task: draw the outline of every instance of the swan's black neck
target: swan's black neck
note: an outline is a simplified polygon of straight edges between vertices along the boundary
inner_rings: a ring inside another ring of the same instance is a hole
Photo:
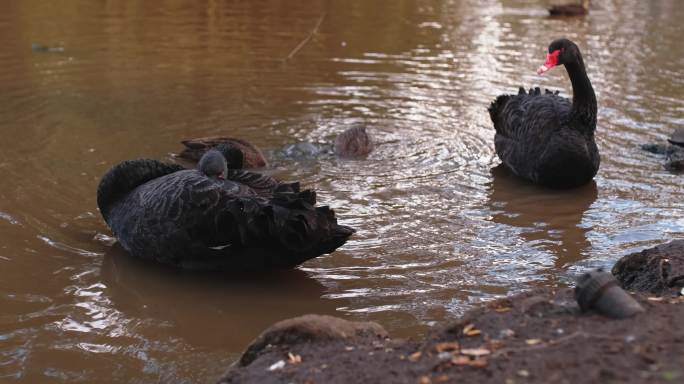
[[[578,52],[577,61],[565,64],[565,66],[571,81],[573,90],[573,101],[570,119],[570,123],[585,130],[594,131],[596,126],[597,102],[593,88],[587,75],[581,55]]]

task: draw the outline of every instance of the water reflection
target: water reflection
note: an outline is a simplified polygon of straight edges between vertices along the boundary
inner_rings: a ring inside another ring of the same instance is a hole
[[[585,186],[570,190],[555,190],[542,188],[520,179],[509,171],[505,165],[501,164],[491,170],[492,179],[488,203],[493,213],[491,220],[495,222],[522,228],[521,236],[528,242],[532,243],[556,256],[554,267],[564,269],[587,256],[590,245],[587,235],[591,228],[581,223],[584,215],[598,197],[598,191],[595,180]]]
[[[127,315],[142,319],[155,319],[173,329],[173,333],[191,344],[214,348],[229,345],[247,345],[257,333],[277,321],[306,313],[335,314],[336,302],[320,298],[325,294],[326,288],[301,270],[295,270],[256,275],[228,276],[224,274],[199,273],[174,269],[133,258],[118,246],[114,246],[104,257],[101,273],[102,279],[107,287],[105,293],[110,297],[115,308]]]

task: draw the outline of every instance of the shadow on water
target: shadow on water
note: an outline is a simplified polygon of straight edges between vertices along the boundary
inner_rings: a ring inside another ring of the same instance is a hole
[[[491,221],[524,229],[521,235],[527,242],[540,244],[542,248],[557,256],[554,264],[554,268],[565,268],[583,259],[591,245],[586,236],[591,228],[581,225],[583,216],[598,197],[598,191],[595,181],[579,188],[568,190],[556,190],[539,187],[517,177],[505,165],[501,164],[491,169],[492,178],[488,203],[493,212]]]
[[[134,258],[118,246],[114,246],[104,257],[101,273],[102,279],[107,287],[105,294],[109,295],[116,309],[130,316],[142,319],[155,319],[172,327],[174,333],[192,343],[220,348],[231,347],[243,348],[264,329],[277,321],[307,313],[334,314],[336,310],[335,301],[320,298],[325,292],[326,288],[301,270],[291,270],[266,274],[233,276],[215,273],[204,273],[179,270]]]

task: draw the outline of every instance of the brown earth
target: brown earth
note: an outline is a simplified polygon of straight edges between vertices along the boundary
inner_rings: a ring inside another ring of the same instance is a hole
[[[639,281],[668,287],[658,291],[661,296],[643,293],[632,294],[646,310],[629,319],[613,320],[594,313],[580,313],[572,289],[534,291],[495,301],[469,311],[459,320],[435,331],[423,341],[391,339],[378,324],[356,323],[325,316],[304,316],[279,323],[265,331],[248,349],[242,359],[234,364],[220,382],[226,383],[477,383],[684,383],[684,328],[680,325],[684,316],[684,297],[676,295],[682,279],[673,278],[673,268],[668,269],[663,281],[663,263],[676,266],[684,259],[684,242],[674,242],[656,249],[627,256],[617,263],[621,283]],[[642,275],[641,281],[634,274]]]

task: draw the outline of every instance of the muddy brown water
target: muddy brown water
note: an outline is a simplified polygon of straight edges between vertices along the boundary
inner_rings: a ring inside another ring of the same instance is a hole
[[[678,0],[595,0],[590,16],[582,19],[549,19],[543,11],[550,3],[536,0],[390,1],[89,1],[55,2],[31,1],[0,2],[0,310],[0,382],[209,382],[216,379],[253,337],[276,320],[312,312],[379,322],[397,336],[419,336],[437,323],[454,318],[475,303],[533,287],[567,285],[579,270],[611,265],[620,255],[684,235],[682,177],[664,171],[659,157],[639,150],[640,143],[662,142],[673,129],[684,124],[684,44],[681,39],[684,8]],[[334,207],[341,222],[359,230],[342,249],[286,273],[238,277],[184,273],[132,260],[115,245],[95,206],[95,191],[100,175],[120,160],[142,157],[170,160],[181,138],[229,133],[249,140],[264,149],[272,163],[267,172],[317,189],[321,201]],[[597,140],[603,159],[595,183],[569,192],[547,191],[525,184],[498,167],[486,105],[498,94],[537,84],[570,95],[570,84],[563,69],[554,69],[542,78],[534,74],[551,39],[562,36],[572,38],[582,49],[599,101]],[[357,123],[367,126],[380,144],[367,160],[349,161],[299,154],[287,145],[305,142],[325,147],[342,130]],[[321,15],[326,15],[316,36],[287,63],[282,60],[312,29]],[[32,50],[33,42],[57,49]]]

